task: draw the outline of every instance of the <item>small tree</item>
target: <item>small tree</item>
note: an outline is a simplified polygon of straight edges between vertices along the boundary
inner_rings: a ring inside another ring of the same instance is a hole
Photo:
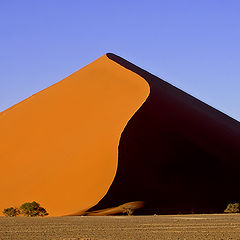
[[[227,208],[223,211],[226,213],[239,213],[240,211],[240,204],[238,203],[233,203],[235,204],[229,203],[231,204],[228,204]]]
[[[19,209],[18,208],[10,207],[11,208],[7,208],[3,210],[3,214],[6,216],[11,217],[15,217],[19,215],[20,213]]]
[[[134,208],[133,210],[130,206],[128,207],[123,207],[123,213],[125,213],[129,216],[131,216],[133,214],[134,210]]]
[[[23,214],[25,216],[35,217],[38,216],[44,216],[48,215],[47,211],[42,207],[41,208],[40,204],[34,201],[30,203],[30,202],[25,203],[21,205],[20,210],[22,215]]]
[[[135,210],[143,207],[144,206],[144,202],[142,201],[132,201],[134,202],[130,202],[120,205],[119,207],[122,211],[122,213],[124,213],[128,215],[129,216],[133,214]]]

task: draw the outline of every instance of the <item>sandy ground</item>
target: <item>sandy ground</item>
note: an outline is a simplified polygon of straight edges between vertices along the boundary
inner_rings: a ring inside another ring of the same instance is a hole
[[[14,218],[0,217],[0,240],[8,239],[25,240],[31,239],[42,240],[48,239],[55,240],[78,240],[107,239],[133,239],[137,240],[146,239],[190,239],[197,239],[226,240],[224,239],[240,240],[240,214],[225,215],[220,214],[218,215],[188,215],[154,216],[125,216],[89,217],[91,216],[77,217],[33,218],[18,217]]]

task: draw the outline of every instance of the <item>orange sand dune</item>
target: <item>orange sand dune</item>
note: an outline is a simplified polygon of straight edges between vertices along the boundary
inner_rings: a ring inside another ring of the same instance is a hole
[[[97,203],[106,193],[112,182],[117,168],[118,147],[120,136],[128,121],[140,107],[149,95],[149,85],[142,77],[110,60],[107,56],[103,56],[94,62],[54,85],[34,95],[0,114],[0,150],[1,172],[0,190],[1,194],[0,205],[0,210],[12,206],[17,206],[24,202],[35,200],[48,210],[51,216],[63,215],[77,212],[90,207]]]

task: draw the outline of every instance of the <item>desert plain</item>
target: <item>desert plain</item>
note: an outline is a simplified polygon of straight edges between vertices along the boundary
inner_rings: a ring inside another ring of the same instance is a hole
[[[139,240],[146,239],[150,240],[162,239],[166,240],[170,239],[187,240],[198,240],[202,239],[211,240],[240,240],[240,214],[194,214],[190,215],[169,215],[147,216],[79,216],[38,218],[16,217],[0,217],[0,239],[3,240],[64,240],[100,240],[107,239],[119,240],[130,239]]]

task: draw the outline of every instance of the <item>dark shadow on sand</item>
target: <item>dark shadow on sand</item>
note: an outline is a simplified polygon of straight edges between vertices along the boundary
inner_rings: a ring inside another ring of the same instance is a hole
[[[240,202],[239,180],[240,160],[240,123],[235,120],[153,75],[123,59],[113,54],[106,54],[110,59],[143,77],[150,86],[150,94],[147,100],[130,120],[122,133],[119,146],[118,169],[114,180],[108,192],[102,200],[89,211],[107,208],[133,201],[144,201],[146,205],[135,213],[140,214],[166,214],[223,212],[228,202]]]

